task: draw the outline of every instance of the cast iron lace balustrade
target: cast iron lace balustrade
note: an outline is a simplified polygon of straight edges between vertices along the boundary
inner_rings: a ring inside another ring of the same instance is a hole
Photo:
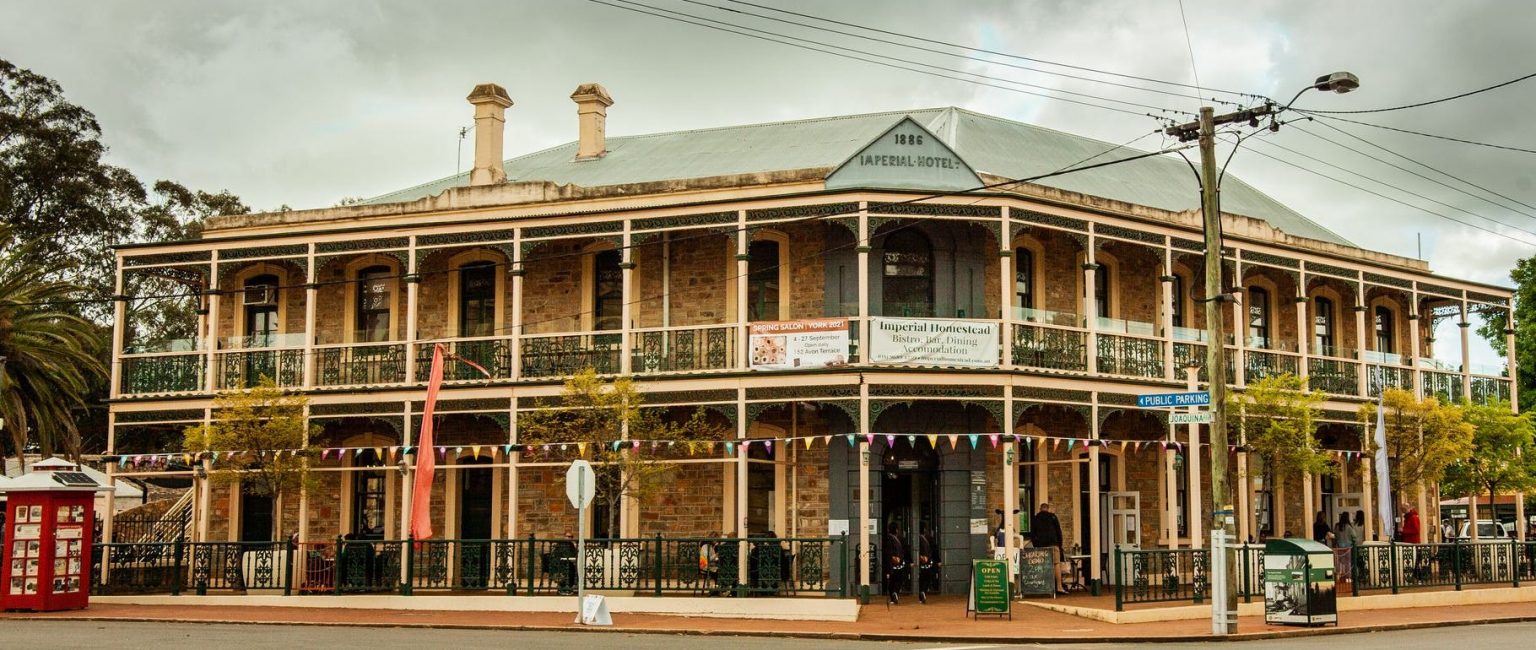
[[[1453,373],[1435,372],[1426,371],[1422,373],[1424,385],[1424,394],[1438,396],[1453,403],[1460,401],[1463,395],[1462,375]]]
[[[1013,362],[1016,366],[1071,371],[1086,371],[1086,334],[1081,331],[1021,324],[1013,324]]]
[[[219,388],[223,390],[235,390],[249,388],[257,385],[263,377],[269,378],[279,387],[295,387],[303,385],[303,349],[258,349],[217,353],[217,362]]]
[[[1509,380],[1496,378],[1474,376],[1470,378],[1471,386],[1471,398],[1474,403],[1487,404],[1498,401],[1509,402],[1511,387]]]
[[[1298,371],[1298,357],[1271,351],[1257,350],[1246,350],[1245,355],[1245,375],[1246,381],[1252,382],[1260,379],[1287,374],[1296,375]]]
[[[1310,358],[1309,363],[1309,386],[1331,394],[1350,395],[1357,395],[1359,390],[1358,379],[1359,365],[1353,362],[1322,358]]]
[[[1106,334],[1099,334],[1097,338],[1098,368],[1100,373],[1152,378],[1163,376],[1163,366],[1162,343],[1158,340]]]
[[[1410,368],[1397,366],[1383,365],[1375,365],[1367,367],[1368,397],[1379,397],[1385,390],[1394,388],[1412,391],[1413,385],[1413,372]]]
[[[449,341],[443,344],[449,353],[482,367],[490,376],[467,364],[449,361],[444,364],[444,381],[486,381],[512,378],[513,355],[514,345],[510,338]],[[428,341],[417,345],[415,381],[425,382],[429,379],[434,345]]]
[[[521,340],[521,362],[522,376],[529,378],[573,376],[587,368],[593,368],[598,374],[617,374],[621,367],[620,360],[621,336],[616,333],[545,336],[528,336]]]
[[[403,344],[335,346],[316,349],[317,386],[348,386],[405,383],[405,353]]]
[[[201,354],[176,354],[135,357],[125,357],[121,359],[121,390],[125,395],[149,395],[201,391],[204,387],[205,356]]]
[[[633,372],[640,373],[689,372],[733,369],[735,365],[737,328],[733,326],[637,331],[632,334],[633,349],[631,363]]]

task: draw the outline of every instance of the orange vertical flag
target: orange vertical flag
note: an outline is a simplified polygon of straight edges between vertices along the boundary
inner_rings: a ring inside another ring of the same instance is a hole
[[[444,371],[444,348],[435,343],[430,371],[428,387],[416,453],[416,470],[411,508],[410,535],[417,540],[430,539],[433,535],[430,512],[431,492],[436,466],[433,437],[433,421],[436,401],[442,384]]]

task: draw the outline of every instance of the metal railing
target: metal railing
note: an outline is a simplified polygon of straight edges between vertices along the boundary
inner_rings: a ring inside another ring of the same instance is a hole
[[[483,381],[513,378],[514,340],[510,338],[495,338],[491,339],[469,339],[448,341],[443,343],[449,352],[464,360],[484,368],[484,373],[466,363],[446,363],[444,367],[444,381]],[[429,376],[433,352],[431,343],[418,343],[415,361],[417,381],[426,381]]]
[[[1426,371],[1422,373],[1424,385],[1423,390],[1424,394],[1438,396],[1453,403],[1461,401],[1463,393],[1462,375],[1458,374]]]
[[[400,343],[385,343],[381,344],[363,344],[321,347],[315,349],[316,378],[315,385],[320,387],[383,384],[398,384],[406,382],[405,345]]]
[[[611,333],[540,336],[525,336],[519,341],[520,348],[522,376],[530,378],[570,376],[591,367],[601,374],[615,374],[620,371],[621,335],[615,332]]]
[[[1083,371],[1087,370],[1086,343],[1086,334],[1082,331],[1015,323],[1013,327],[1012,360],[1016,366],[1054,370]]]
[[[1454,587],[1457,591],[1468,585],[1509,584],[1518,588],[1522,581],[1536,580],[1536,541],[1503,540],[1482,542],[1454,542],[1429,544],[1373,543],[1351,548],[1352,567],[1335,567],[1340,578],[1349,577],[1352,592],[1357,595],[1363,590],[1389,590],[1394,594],[1406,589]],[[1208,549],[1118,549],[1114,551],[1112,580],[1114,584],[1116,610],[1122,610],[1126,604],[1169,602],[1203,603],[1211,594],[1209,585],[1210,553]],[[1264,595],[1264,548],[1260,545],[1238,546],[1237,596],[1249,602]]]
[[[206,368],[206,356],[199,353],[186,354],[163,354],[148,356],[125,356],[120,361],[121,393],[131,395],[145,395],[200,391],[204,390],[204,375]]]
[[[631,367],[634,373],[694,372],[732,369],[736,367],[737,329],[735,325],[641,330],[632,333]]]
[[[586,589],[629,592],[644,595],[799,595],[848,596],[851,549],[847,538],[674,538],[656,537],[588,540],[584,570],[578,577],[577,546],[571,539],[427,540],[351,540],[342,538],[323,542],[195,542],[96,544],[96,593],[173,593],[244,592],[281,589],[284,594],[414,593],[439,591],[503,593],[509,595],[556,595],[576,593],[578,578]]]
[[[1160,378],[1164,376],[1163,355],[1163,343],[1157,339],[1108,334],[1098,334],[1097,339],[1097,368],[1100,373],[1149,378]]]
[[[257,385],[263,377],[270,379],[279,387],[298,387],[304,384],[304,351],[300,349],[257,349],[216,353],[216,378],[219,389],[234,390],[249,388]]]
[[[1413,390],[1413,369],[1403,366],[1381,365],[1372,365],[1367,368],[1368,397],[1379,397],[1386,389],[1394,389]]]

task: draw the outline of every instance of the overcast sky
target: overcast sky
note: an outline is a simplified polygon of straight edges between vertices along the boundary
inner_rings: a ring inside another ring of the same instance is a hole
[[[1158,127],[1155,120],[810,52],[577,0],[537,2],[232,2],[199,0],[93,3],[0,1],[0,57],[60,81],[69,97],[100,117],[113,160],[148,180],[168,177],[200,189],[229,189],[257,208],[330,206],[344,197],[373,196],[455,173],[459,128],[472,123],[465,96],[475,83],[499,82],[517,103],[508,113],[507,157],[575,140],[577,122],[569,94],[581,82],[601,82],[614,96],[607,131],[621,135],[842,114],[953,105],[1119,143]],[[1536,6],[1517,1],[1184,1],[1189,43],[1177,0],[901,2],[752,1],[926,38],[1162,80],[1254,93],[1285,100],[1319,74],[1345,69],[1360,75],[1362,88],[1346,96],[1309,93],[1296,105],[1322,110],[1375,109],[1450,95],[1536,72]],[[1505,285],[1514,260],[1536,253],[1536,206],[1536,156],[1341,124],[1346,131],[1519,201],[1504,209],[1376,162],[1308,135],[1314,133],[1385,158],[1389,155],[1316,124],[1287,128],[1264,139],[1443,203],[1414,197],[1255,140],[1231,163],[1234,174],[1364,247],[1414,257],[1422,233],[1423,255],[1438,273]],[[1499,90],[1426,108],[1349,117],[1409,129],[1536,150],[1535,79]],[[756,19],[678,0],[636,0],[649,5],[1005,79],[1190,112],[1200,102],[905,49]],[[1528,243],[1483,232],[1265,158],[1261,152]],[[1457,358],[1455,327],[1447,321],[1439,334],[1442,357]],[[1486,346],[1475,340],[1474,362],[1494,362]],[[1482,194],[1399,159],[1394,163]],[[768,12],[723,0],[700,1],[760,13]]]

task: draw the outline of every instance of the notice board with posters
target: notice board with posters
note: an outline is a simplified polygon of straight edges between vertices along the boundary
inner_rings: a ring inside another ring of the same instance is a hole
[[[978,618],[983,615],[1007,616],[1011,621],[1011,610],[1010,587],[1008,577],[1008,562],[1003,560],[973,560],[967,612]]]

